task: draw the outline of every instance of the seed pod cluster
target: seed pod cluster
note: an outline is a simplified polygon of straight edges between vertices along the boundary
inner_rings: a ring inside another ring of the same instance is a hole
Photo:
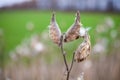
[[[90,53],[91,49],[91,46],[90,37],[86,29],[84,28],[83,27],[81,23],[80,22],[80,15],[79,10],[76,14],[75,22],[73,24],[66,32],[63,39],[65,43],[66,42],[69,42],[75,40],[79,38],[83,38],[84,39],[83,41],[78,47],[75,52],[74,60],[77,62],[81,62],[81,61],[85,60]],[[55,18],[55,14],[53,12],[51,20],[49,27],[49,33],[50,37],[54,43],[60,46],[61,36],[62,36],[61,31],[57,23]]]
[[[53,12],[51,20],[49,27],[49,35],[52,40],[55,44],[59,45],[60,43],[61,32],[59,27],[56,21],[55,17],[55,13]]]
[[[84,37],[84,41],[80,44],[75,53],[75,57],[74,58],[76,62],[80,62],[84,60],[89,56],[91,49],[90,37],[89,34],[86,34]]]
[[[67,31],[65,34],[65,37],[64,42],[69,42],[75,40],[79,38],[79,33],[81,24],[80,23],[80,15],[79,10],[76,14],[75,22],[73,24]]]

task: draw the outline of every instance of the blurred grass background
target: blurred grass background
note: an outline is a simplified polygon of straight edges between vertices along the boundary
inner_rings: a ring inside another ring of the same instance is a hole
[[[4,32],[5,46],[5,52],[9,52],[11,49],[15,48],[16,45],[20,43],[22,39],[29,36],[33,33],[40,33],[45,30],[48,30],[48,26],[50,22],[51,17],[51,13],[53,12],[43,11],[4,11],[6,12],[1,12],[0,15],[0,25]],[[118,29],[119,29],[120,14],[119,16],[119,14],[105,13],[86,13],[82,12],[81,14],[80,12],[81,17],[81,21],[84,26],[89,26],[93,29],[90,30],[92,44],[94,44],[95,29],[97,24],[99,23],[107,17],[109,16],[110,17],[114,20],[115,24],[115,28]],[[63,32],[64,32],[71,26],[74,21],[75,16],[75,12],[56,12],[57,21],[62,31]],[[34,25],[35,26],[32,32],[28,31],[26,27],[29,22],[32,22]]]
[[[50,22],[52,12],[50,11],[28,10],[16,10],[11,11],[7,10],[9,11],[1,11],[0,14],[0,28],[2,32],[3,30],[3,36],[1,36],[1,43],[0,45],[4,45],[0,52],[4,54],[0,55],[2,60],[3,58],[5,65],[7,61],[9,63],[10,58],[9,53],[13,50],[15,50],[18,45],[25,39],[31,37],[31,35],[35,34],[39,34],[40,35],[45,31],[49,32],[48,31],[48,26]],[[82,23],[84,27],[91,27],[91,29],[89,32],[89,33],[91,37],[92,49],[96,42],[97,38],[100,37],[100,38],[105,37],[109,40],[110,40],[106,54],[115,53],[116,53],[115,50],[116,50],[113,46],[114,39],[111,38],[110,33],[110,29],[108,32],[102,33],[98,35],[96,32],[97,25],[102,23],[105,19],[107,17],[111,17],[114,22],[115,26],[111,29],[115,29],[118,33],[117,35],[120,35],[120,14],[118,13],[111,13],[105,12],[107,13],[89,12],[80,12],[81,20]],[[75,11],[63,12],[56,11],[56,19],[59,25],[62,32],[66,32],[67,29],[73,24],[75,17]],[[50,47],[54,47],[52,48],[54,49],[52,54],[54,54],[55,55],[48,54],[50,55],[44,54],[46,55],[42,57],[40,56],[37,58],[45,58],[49,64],[50,62],[50,60],[55,60],[52,58],[58,58],[60,52],[58,48],[55,47],[57,46],[53,44],[52,41],[47,41],[46,44],[49,45],[46,50],[48,51],[44,53],[49,53]],[[78,40],[65,44],[65,50],[69,53],[67,57],[70,62],[72,55],[71,53],[77,48],[77,46],[80,44],[81,40]],[[25,61],[25,63],[29,63],[29,58],[25,58],[27,57],[19,59]],[[31,26],[32,24],[33,28],[33,29],[28,30],[28,26]],[[120,38],[120,36],[117,36],[118,41]],[[18,63],[21,64],[21,62],[19,62],[15,64],[19,65],[18,64]],[[39,63],[35,62],[34,62],[35,65]],[[34,80],[36,79],[32,79],[30,80]],[[20,69],[22,70],[21,67]],[[50,52],[52,52],[51,50]],[[35,61],[37,61],[36,59]],[[37,66],[39,66],[38,64]],[[44,78],[43,80],[45,80]],[[49,40],[49,37],[48,38]],[[51,45],[52,44],[54,45]],[[112,51],[114,52],[111,52]],[[9,72],[9,69],[8,70]]]

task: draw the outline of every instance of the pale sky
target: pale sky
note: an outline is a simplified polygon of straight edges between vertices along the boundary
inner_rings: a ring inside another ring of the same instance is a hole
[[[18,4],[23,2],[32,1],[30,0],[0,0],[0,7],[9,6],[13,5],[14,4]]]

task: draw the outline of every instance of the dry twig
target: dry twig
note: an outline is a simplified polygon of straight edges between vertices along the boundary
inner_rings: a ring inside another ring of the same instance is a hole
[[[69,69],[68,64],[66,58],[66,52],[64,51],[63,44],[63,38],[64,34],[63,34],[60,39],[60,44],[61,52],[63,56],[64,61],[66,68],[67,73],[66,80],[69,80],[70,73],[73,66],[74,60],[74,56],[75,52],[74,51],[72,61]]]

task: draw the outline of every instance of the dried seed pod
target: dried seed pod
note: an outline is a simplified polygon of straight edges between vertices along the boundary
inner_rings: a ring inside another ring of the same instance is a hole
[[[76,18],[74,23],[73,24],[67,31],[65,34],[65,37],[64,42],[67,42],[75,40],[79,38],[79,33],[81,24],[80,21],[80,15],[79,10],[76,14]]]
[[[60,43],[61,32],[55,18],[55,13],[53,12],[51,20],[49,27],[49,34],[50,38],[54,41],[53,42],[59,45]]]
[[[89,56],[91,49],[90,37],[87,33],[84,37],[84,40],[77,49],[75,53],[75,58],[74,56],[75,61],[80,62],[86,59],[87,57],[88,56]]]

